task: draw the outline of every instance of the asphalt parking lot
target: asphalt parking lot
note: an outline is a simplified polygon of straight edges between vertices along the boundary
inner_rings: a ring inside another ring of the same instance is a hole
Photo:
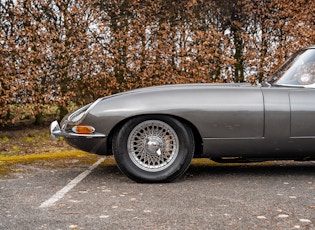
[[[137,184],[127,178],[120,172],[112,158],[105,158],[103,162],[98,156],[89,163],[80,163],[81,159],[70,161],[68,167],[58,166],[59,162],[46,164],[45,162],[15,165],[14,173],[9,173],[0,177],[0,229],[315,229],[315,162],[269,162],[257,164],[214,164],[207,160],[195,160],[184,177],[172,183],[164,184]]]

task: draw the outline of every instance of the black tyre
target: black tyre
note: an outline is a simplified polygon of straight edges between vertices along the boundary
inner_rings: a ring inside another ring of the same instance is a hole
[[[183,174],[189,166],[194,153],[194,139],[191,129],[185,124],[178,121],[178,120],[168,116],[140,116],[132,119],[126,122],[114,136],[113,141],[113,151],[115,159],[121,171],[128,177],[137,182],[169,182],[174,180]]]

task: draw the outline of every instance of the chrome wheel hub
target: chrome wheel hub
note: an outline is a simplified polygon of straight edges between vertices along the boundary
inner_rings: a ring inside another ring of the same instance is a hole
[[[167,168],[171,165],[178,155],[179,145],[178,137],[176,133],[171,126],[164,122],[157,120],[149,120],[141,123],[136,126],[131,132],[128,138],[127,146],[128,150],[129,156],[135,165],[143,170],[151,172],[155,172],[163,170]]]
[[[145,147],[145,151],[151,154],[156,154],[161,155],[161,149],[163,146],[163,141],[158,137],[152,136],[154,137],[148,137],[146,140]]]

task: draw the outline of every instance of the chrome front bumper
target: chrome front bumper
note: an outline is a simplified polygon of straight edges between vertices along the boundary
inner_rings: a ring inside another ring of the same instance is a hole
[[[59,140],[59,139],[61,135],[61,130],[59,125],[57,121],[53,121],[50,126],[50,132],[52,141],[53,140]]]
[[[104,138],[107,136],[104,134],[95,132],[91,134],[78,134],[71,131],[66,131],[60,128],[60,127],[57,121],[53,121],[50,126],[50,129],[51,139],[55,140],[59,140],[61,138],[59,137],[74,138],[82,137],[85,138]]]

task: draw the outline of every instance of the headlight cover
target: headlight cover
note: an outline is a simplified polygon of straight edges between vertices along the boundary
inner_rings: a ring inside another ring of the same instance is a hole
[[[89,104],[75,111],[71,114],[70,115],[68,118],[69,121],[72,122],[76,123],[82,119],[91,105],[92,104]]]
[[[94,102],[84,106],[81,108],[80,108],[69,115],[67,119],[69,123],[72,123],[74,125],[81,123],[80,122],[97,103],[103,99],[101,97]]]

